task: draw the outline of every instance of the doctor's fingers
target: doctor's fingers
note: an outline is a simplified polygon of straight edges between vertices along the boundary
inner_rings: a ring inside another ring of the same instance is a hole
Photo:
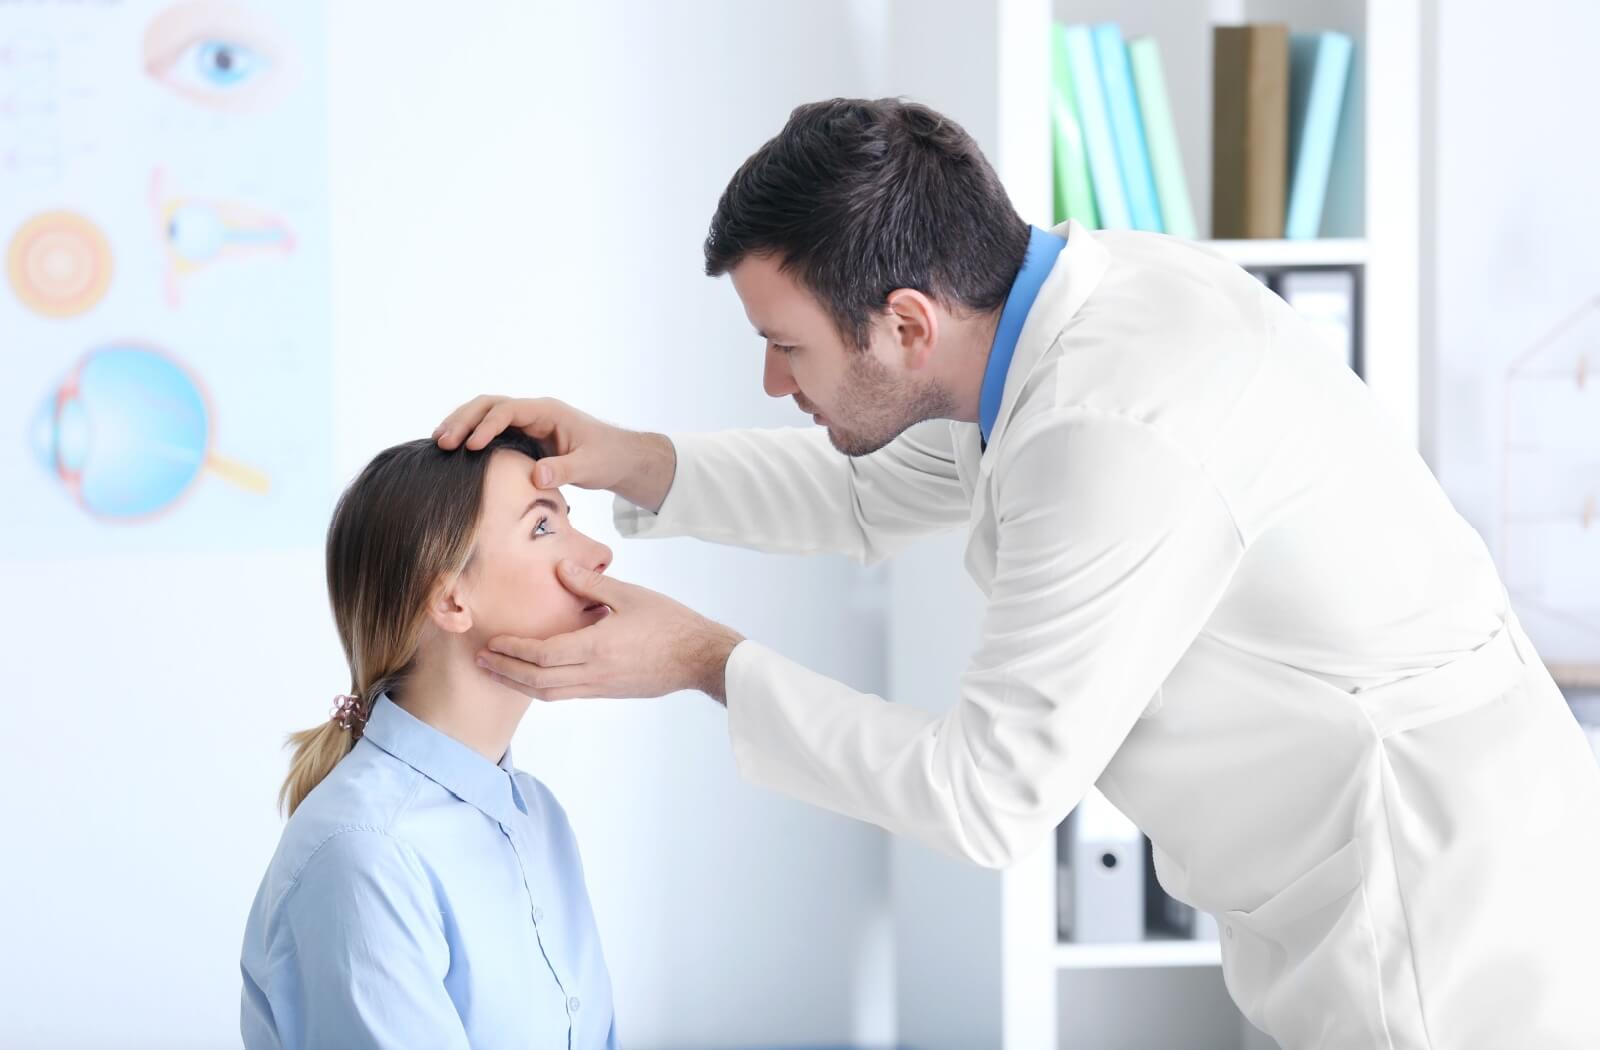
[[[547,691],[570,689],[586,682],[591,670],[583,665],[577,665],[546,668],[494,652],[479,655],[479,664],[494,677],[536,699],[550,699],[544,695]]]
[[[544,702],[556,702],[577,699],[597,698],[599,694],[594,688],[573,687],[551,690],[537,690],[523,684],[514,679],[486,669],[485,673],[491,678],[515,690],[532,699]]]
[[[584,632],[580,631],[544,639],[536,639],[502,636],[491,638],[486,645],[486,651],[479,654],[480,658],[486,655],[499,654],[527,664],[542,668],[577,665],[587,662],[592,651],[589,639],[578,636]]]
[[[452,411],[439,425],[434,432],[435,439],[443,449],[452,450],[471,432],[495,404],[508,399],[501,395],[479,395]]]
[[[465,447],[474,450],[482,449],[499,434],[515,425],[518,416],[529,413],[519,413],[517,406],[526,402],[511,399],[503,399],[492,405],[479,421],[466,440]]]

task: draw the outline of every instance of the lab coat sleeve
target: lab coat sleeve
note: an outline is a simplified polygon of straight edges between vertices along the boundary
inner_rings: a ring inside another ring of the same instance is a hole
[[[1011,436],[996,467],[997,562],[978,649],[942,715],[856,692],[750,641],[733,652],[726,674],[730,727],[737,764],[748,781],[874,824],[990,867],[1005,867],[1040,843],[1094,783],[1211,614],[1241,556],[1242,544],[1228,507],[1201,465],[1150,426],[1136,421],[1057,408]]]
[[[847,457],[833,449],[823,429],[767,429],[673,436],[678,461],[673,484],[658,514],[617,499],[614,514],[619,533],[629,537],[685,536],[777,553],[836,553],[870,563],[884,558],[923,533],[965,523],[970,505],[956,472],[950,423],[939,419],[914,426],[879,451],[865,457]]]

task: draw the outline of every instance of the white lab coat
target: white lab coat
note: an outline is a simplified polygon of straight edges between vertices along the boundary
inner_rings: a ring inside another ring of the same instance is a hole
[[[1314,348],[1315,333],[1253,278],[1198,246],[1153,234],[1092,232],[1075,225],[1025,324],[986,451],[974,423],[922,423],[873,456],[847,460],[815,428],[677,436],[677,477],[658,515],[618,501],[618,527],[629,536],[685,535],[779,552],[839,552],[875,561],[928,530],[966,526],[968,571],[988,598],[980,645],[942,715],[859,693],[747,640],[727,668],[728,719],[738,766],[750,781],[996,867],[1036,847],[1094,783],[1154,840],[1163,887],[1220,920],[1225,982],[1246,1016],[1288,1050],[1593,1050],[1600,1047],[1600,765],[1514,618],[1486,549],[1357,378]]]

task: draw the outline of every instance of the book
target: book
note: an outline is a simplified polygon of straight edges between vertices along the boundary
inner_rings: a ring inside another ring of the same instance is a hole
[[[1064,26],[1057,24],[1052,27],[1052,84],[1051,115],[1054,165],[1055,221],[1075,220],[1091,228],[1099,227],[1099,216],[1090,175],[1087,153],[1068,53]]]
[[[1212,236],[1219,239],[1283,237],[1286,204],[1289,55],[1287,27],[1279,23],[1214,27]]]
[[[1291,152],[1287,210],[1284,236],[1289,239],[1313,239],[1319,235],[1337,138],[1355,46],[1350,37],[1340,33],[1320,32],[1290,35],[1289,147]]]
[[[1132,225],[1115,146],[1091,28],[1083,25],[1071,25],[1063,28],[1063,36],[1087,154],[1092,184],[1101,228],[1126,229]]]
[[[1093,34],[1119,168],[1127,195],[1131,222],[1135,229],[1159,232],[1163,227],[1142,117],[1135,89],[1128,52],[1120,29],[1116,24],[1107,23],[1094,26]]]
[[[1158,43],[1152,38],[1141,38],[1129,42],[1128,48],[1164,230],[1176,236],[1189,239],[1199,237],[1174,121]]]

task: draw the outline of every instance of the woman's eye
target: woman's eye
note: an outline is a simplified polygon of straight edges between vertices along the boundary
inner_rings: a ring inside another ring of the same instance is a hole
[[[548,535],[553,534],[549,528],[549,518],[541,518],[536,524],[531,535],[537,537],[543,535]]]

